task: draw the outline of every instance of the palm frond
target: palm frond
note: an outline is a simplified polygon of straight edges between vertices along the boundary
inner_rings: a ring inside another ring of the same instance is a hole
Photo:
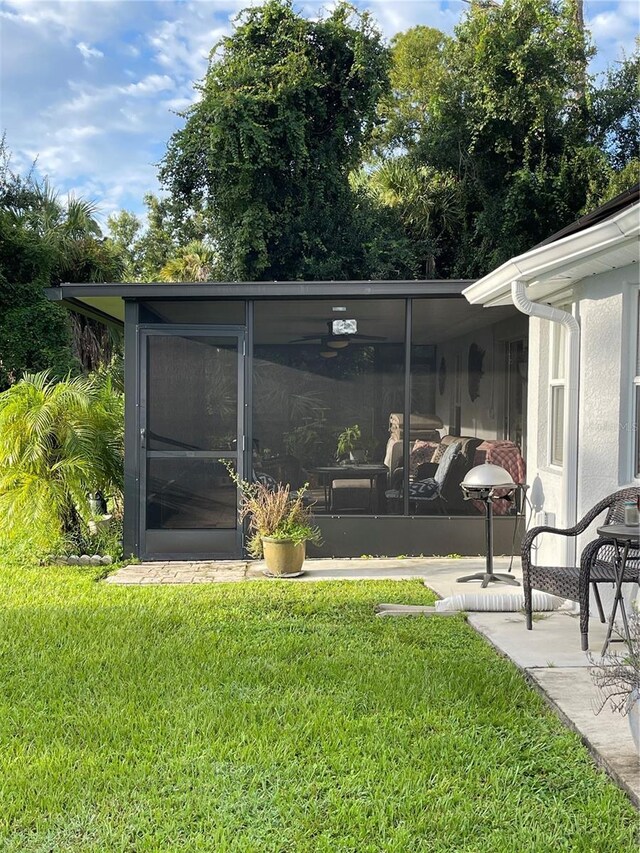
[[[40,538],[64,536],[76,517],[89,518],[87,495],[99,489],[120,499],[123,480],[123,401],[121,395],[112,391],[111,386],[99,377],[71,377],[56,383],[47,372],[29,375],[0,395],[0,532],[5,537],[13,535],[17,529],[38,528]]]

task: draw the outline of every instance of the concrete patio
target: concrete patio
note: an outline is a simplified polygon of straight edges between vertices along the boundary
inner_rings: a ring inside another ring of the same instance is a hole
[[[476,612],[467,614],[469,623],[501,653],[514,662],[568,726],[578,733],[599,765],[604,768],[627,793],[636,806],[640,808],[640,759],[635,750],[627,719],[606,709],[596,716],[598,695],[589,675],[590,660],[580,649],[579,627],[576,616],[566,612],[540,613],[532,631],[527,632],[522,613]],[[282,583],[296,583],[326,580],[390,579],[397,580],[419,578],[441,598],[462,593],[480,592],[484,595],[522,594],[521,588],[495,584],[481,592],[479,583],[457,584],[455,578],[484,569],[484,559],[478,558],[433,558],[307,559],[303,576],[296,580],[276,581]],[[213,583],[263,579],[263,563],[247,561],[217,561],[213,562],[175,562],[134,564],[121,568],[105,579],[106,584],[139,585]],[[590,646],[594,657],[598,658],[605,636],[605,627],[597,618],[590,621]],[[510,558],[495,558],[495,571],[509,570]],[[519,560],[513,560],[513,573],[521,579]]]

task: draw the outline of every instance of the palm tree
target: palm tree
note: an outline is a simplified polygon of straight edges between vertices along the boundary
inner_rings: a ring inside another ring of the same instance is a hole
[[[74,377],[56,383],[47,372],[28,375],[0,395],[0,538],[11,540],[26,534],[35,547],[48,548],[66,537],[73,537],[79,533],[82,520],[89,517],[88,494],[99,490],[119,500],[123,483],[123,397],[114,391],[107,377]]]
[[[93,281],[119,281],[124,268],[124,259],[114,246],[103,238],[97,215],[97,204],[70,194],[64,202],[46,179],[39,182],[30,177],[24,181],[12,174],[5,161],[4,174],[0,168],[0,176],[5,185],[0,193],[0,203],[7,218],[7,227],[23,233],[44,248],[49,259],[46,276],[51,283]],[[75,313],[70,322],[73,353],[87,371],[94,370],[99,364],[110,361],[113,356],[115,342],[113,336],[105,326]]]
[[[162,281],[189,282],[198,282],[209,281],[213,279],[216,257],[214,251],[202,241],[193,241],[178,249],[175,255],[167,261],[160,271],[158,278]]]
[[[11,208],[14,215],[28,228],[50,242],[58,244],[65,240],[81,238],[89,234],[99,238],[103,235],[96,218],[97,205],[93,202],[69,194],[65,203],[61,202],[58,192],[53,189],[47,178],[40,182],[32,181],[22,198]]]
[[[460,228],[463,218],[463,208],[458,180],[453,174],[442,172],[428,166],[418,166],[408,157],[397,157],[386,161],[368,175],[361,173],[354,179],[359,183],[363,183],[378,202],[397,211],[405,229],[422,255],[421,260],[425,276],[433,276],[435,269],[435,257],[442,238],[454,235]]]

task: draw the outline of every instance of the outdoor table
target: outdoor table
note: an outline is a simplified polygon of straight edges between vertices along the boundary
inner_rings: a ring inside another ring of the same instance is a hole
[[[627,644],[631,644],[631,639],[625,606],[621,591],[625,569],[630,548],[636,549],[640,547],[640,528],[636,526],[630,526],[622,524],[610,524],[597,528],[597,532],[600,537],[611,541],[615,549],[614,565],[615,581],[615,592],[613,606],[609,620],[607,633],[602,652],[604,656],[612,639],[613,628],[618,605],[620,606]]]
[[[388,475],[388,468],[385,464],[351,463],[347,465],[336,464],[321,466],[311,469],[311,473],[318,474],[321,478],[324,489],[325,506],[330,512],[331,508],[331,484],[334,479],[368,479],[370,483],[371,494],[373,495],[375,484],[379,477]],[[384,490],[376,489],[376,509],[379,509],[380,493],[384,494]],[[373,510],[372,502],[370,497],[370,506]]]

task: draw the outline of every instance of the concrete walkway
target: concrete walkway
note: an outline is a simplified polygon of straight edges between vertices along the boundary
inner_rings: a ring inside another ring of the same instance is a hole
[[[567,725],[578,733],[599,765],[604,768],[627,793],[636,806],[640,808],[640,759],[635,750],[627,719],[606,709],[596,716],[598,694],[589,674],[591,664],[587,655],[581,651],[578,620],[574,614],[556,612],[539,614],[530,633],[526,628],[522,613],[475,612],[469,614],[468,620],[497,650],[515,663]],[[427,558],[377,559],[307,559],[303,577],[278,583],[297,583],[324,580],[390,579],[397,580],[419,578],[441,598],[462,593],[480,592],[484,595],[509,594],[522,595],[522,589],[495,583],[482,592],[478,583],[458,585],[455,578],[482,570],[485,562],[480,558]],[[134,564],[121,568],[104,581],[110,584],[139,585],[209,583],[263,579],[263,563],[236,561],[211,562],[180,562]],[[605,638],[605,627],[596,619],[591,619],[589,644],[596,660]],[[495,571],[507,571],[511,562],[508,558],[495,558]],[[515,559],[513,573],[521,579],[519,561]]]

